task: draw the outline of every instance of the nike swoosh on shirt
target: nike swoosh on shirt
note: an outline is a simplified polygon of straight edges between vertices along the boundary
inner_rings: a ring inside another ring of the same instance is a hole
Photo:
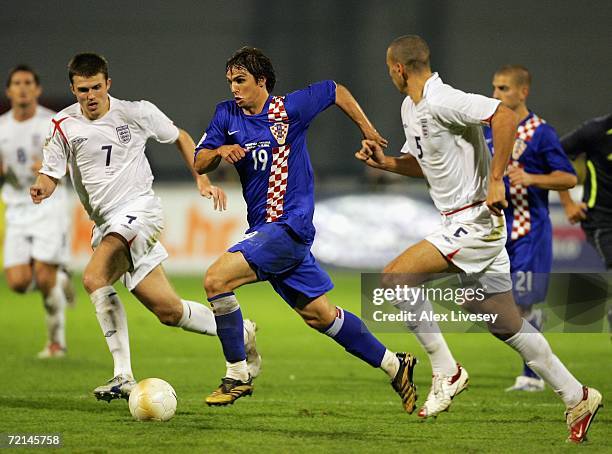
[[[236,131],[228,131],[228,135],[230,135],[230,136],[235,134],[239,132],[239,130],[234,130]]]

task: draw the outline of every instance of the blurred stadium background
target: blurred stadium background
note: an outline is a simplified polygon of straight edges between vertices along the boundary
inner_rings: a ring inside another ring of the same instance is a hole
[[[59,110],[75,101],[68,90],[66,63],[78,51],[95,51],[108,57],[113,83],[112,94],[122,99],[150,99],[198,140],[210,119],[216,103],[229,97],[224,75],[224,63],[236,48],[248,44],[262,48],[273,60],[277,74],[277,94],[290,91],[329,77],[348,86],[382,133],[390,140],[390,150],[399,150],[404,141],[398,112],[402,99],[389,81],[384,61],[385,47],[392,38],[405,33],[421,34],[431,45],[434,67],[448,83],[468,91],[490,94],[492,73],[504,63],[520,63],[530,68],[534,80],[528,105],[563,134],[586,119],[609,112],[612,36],[609,32],[612,4],[593,1],[518,1],[507,3],[480,0],[456,1],[334,1],[330,2],[258,0],[237,2],[183,0],[171,3],[159,0],[141,2],[112,0],[99,4],[87,1],[38,2],[28,0],[5,3],[0,20],[0,32],[6,45],[0,55],[0,66],[5,73],[15,64],[25,62],[39,70],[44,88],[41,104]],[[230,214],[215,217],[206,202],[197,200],[183,163],[174,148],[150,142],[148,153],[156,178],[156,190],[165,203],[167,224],[165,241],[172,253],[167,267],[175,271],[200,273],[209,261],[239,237],[245,226],[235,173],[227,167],[212,177],[230,191]],[[387,193],[405,196],[394,216],[417,226],[424,221],[417,211],[433,209],[421,182],[390,178],[368,170],[351,156],[359,143],[358,130],[336,109],[329,109],[311,126],[309,145],[318,185],[319,201],[341,194]],[[362,205],[349,200],[334,203],[335,223],[327,216],[317,216],[317,225],[321,235],[316,250],[328,264],[364,268],[363,258],[336,260],[343,252],[334,250],[334,235],[348,236],[338,228],[356,223],[347,239],[360,238],[361,227],[371,230],[378,216],[367,214],[381,204],[381,198]],[[566,223],[561,209],[553,203],[552,215],[555,226],[555,270],[598,269],[599,263],[590,248],[586,247],[580,229]],[[73,212],[73,249],[77,269],[87,259],[89,230],[85,216],[76,203]],[[366,267],[374,269],[410,242],[406,235],[406,222],[398,222],[387,229],[398,241]],[[0,113],[9,108],[5,97],[0,102]]]

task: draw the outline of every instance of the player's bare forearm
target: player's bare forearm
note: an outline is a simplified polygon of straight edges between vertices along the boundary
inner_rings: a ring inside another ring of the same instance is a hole
[[[383,166],[379,167],[383,170],[402,175],[417,178],[425,178],[417,159],[410,155],[404,155],[406,156],[394,157],[386,156]]]
[[[560,202],[564,207],[570,204],[574,204],[575,203],[572,198],[569,191],[567,190],[560,190],[559,193]]]
[[[213,171],[217,169],[221,161],[221,156],[217,152],[217,150],[205,149],[200,149],[195,158],[194,167],[197,173],[200,175],[206,174]]]
[[[369,166],[378,169],[395,173],[406,176],[421,178],[424,177],[422,170],[416,158],[410,155],[406,155],[398,157],[390,157],[385,155],[382,147],[375,140],[364,139],[360,150],[355,153],[355,157]]]
[[[34,184],[30,188],[30,193],[32,200],[35,204],[39,204],[45,199],[52,195],[58,183],[58,179],[42,173],[39,173]]]
[[[584,220],[587,218],[587,206],[584,202],[577,203],[573,201],[570,194],[568,190],[559,191],[560,201],[565,211],[566,217],[571,224],[575,224]]]
[[[387,140],[382,137],[367,117],[364,111],[350,92],[346,87],[340,84],[336,84],[336,97],[335,104],[358,126],[362,133],[364,138],[377,141],[382,146],[387,146]]]
[[[195,150],[195,143],[190,135],[183,129],[179,129],[179,137],[175,143],[180,152],[181,155],[194,179],[197,183],[199,177],[197,172],[195,171],[193,161],[193,157]]]
[[[493,140],[493,144],[495,152],[492,160],[491,167],[490,178],[501,182],[507,167],[515,141],[516,132],[519,122],[519,117],[514,111],[500,104],[492,117],[491,124]]]
[[[539,174],[531,174],[532,185],[542,189],[551,190],[562,191],[573,188],[577,183],[577,177],[571,173],[560,171],[554,171],[549,174],[537,175]]]

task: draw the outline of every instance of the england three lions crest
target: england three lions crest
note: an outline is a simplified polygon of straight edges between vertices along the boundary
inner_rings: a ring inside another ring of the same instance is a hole
[[[270,128],[272,134],[278,143],[280,145],[284,145],[286,140],[287,134],[288,134],[289,124],[282,122],[275,122]]]
[[[121,143],[126,144],[130,142],[131,138],[131,133],[128,125],[123,125],[116,128],[118,138]]]

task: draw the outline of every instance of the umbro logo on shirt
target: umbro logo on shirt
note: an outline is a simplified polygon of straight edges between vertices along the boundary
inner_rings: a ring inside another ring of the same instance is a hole
[[[73,146],[77,146],[82,143],[88,140],[88,138],[82,137],[78,137],[74,139],[71,142]]]

